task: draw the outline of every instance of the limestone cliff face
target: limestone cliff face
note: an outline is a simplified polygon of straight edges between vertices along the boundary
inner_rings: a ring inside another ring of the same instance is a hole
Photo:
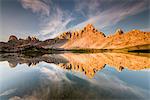
[[[106,37],[104,33],[100,32],[94,28],[95,27],[91,24],[87,24],[89,25],[85,26],[83,30],[78,31],[66,34],[62,34],[63,37],[67,37],[68,41],[59,48],[72,49],[88,49],[92,48],[97,49],[120,49],[132,47],[134,46],[147,45],[146,48],[150,49],[150,32],[145,32],[138,30],[132,30],[128,32],[124,32],[120,29],[117,29],[115,33]],[[140,49],[137,47],[135,47],[135,49]]]
[[[61,48],[70,49],[86,48],[94,48],[97,43],[101,43],[105,38],[105,37],[104,33],[100,32],[93,27],[93,25],[89,24],[85,27],[83,28],[85,29],[76,32],[72,32],[70,36],[70,39],[65,44],[61,46]]]
[[[110,49],[119,49],[131,47],[135,46],[150,45],[150,32],[143,32],[139,30],[133,30],[125,33],[116,31],[116,33],[114,35],[110,36],[107,37],[102,44],[98,46],[99,48]],[[134,48],[137,49],[139,48]],[[150,50],[150,47],[149,48]]]

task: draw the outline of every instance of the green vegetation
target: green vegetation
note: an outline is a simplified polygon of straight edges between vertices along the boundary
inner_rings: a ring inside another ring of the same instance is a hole
[[[50,48],[46,49],[41,47],[31,46],[25,48],[22,50],[18,52],[21,53],[27,56],[31,56],[35,57],[36,56],[40,56],[44,54],[54,54],[61,53],[62,50]]]
[[[107,52],[111,52],[126,53],[131,53],[131,52],[135,53],[133,52],[138,53],[150,53],[150,45],[143,45],[141,46],[137,46],[131,47],[120,49],[81,49],[77,48],[73,49],[66,49],[52,48],[48,48],[46,49],[41,47],[35,46],[25,46],[24,48],[20,49],[19,49],[15,51],[7,50],[10,48],[4,47],[0,49],[1,53],[6,53],[13,52],[20,53],[31,56],[34,56],[46,54],[55,54],[67,52],[78,53],[98,53]]]
[[[27,47],[23,50],[19,52],[27,56],[33,57],[43,55],[45,52],[46,54],[45,49],[36,47],[37,46],[29,46],[31,47]]]

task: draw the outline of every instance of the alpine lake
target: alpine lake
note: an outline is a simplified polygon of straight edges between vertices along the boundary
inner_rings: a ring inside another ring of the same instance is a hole
[[[150,97],[150,53],[128,52],[129,53],[111,52],[95,52],[97,53],[89,52],[75,52],[68,51],[64,52],[61,52],[45,54],[37,54],[31,53],[33,54],[25,53],[27,54],[17,53],[1,53],[0,56],[0,100],[148,100]]]

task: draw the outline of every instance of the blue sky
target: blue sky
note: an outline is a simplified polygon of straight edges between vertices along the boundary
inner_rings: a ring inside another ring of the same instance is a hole
[[[120,28],[125,31],[128,31],[132,29],[139,29],[145,31],[150,31],[149,24],[149,12],[150,10],[148,6],[149,2],[148,0],[0,0],[0,35],[1,33],[0,41],[7,41],[9,36],[9,35],[13,34],[21,38],[25,38],[29,35],[38,37],[42,40],[50,38],[52,38],[65,31],[77,30],[83,28],[86,24],[91,23],[100,31],[104,32],[106,35],[114,33],[116,29]]]

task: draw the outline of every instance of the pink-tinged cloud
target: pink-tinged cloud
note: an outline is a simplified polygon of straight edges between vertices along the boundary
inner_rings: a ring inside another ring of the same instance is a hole
[[[49,16],[50,10],[50,9],[49,5],[45,3],[41,0],[21,0],[21,5],[22,3],[23,8],[27,9],[31,9],[33,13],[41,13],[39,14],[44,15]]]

